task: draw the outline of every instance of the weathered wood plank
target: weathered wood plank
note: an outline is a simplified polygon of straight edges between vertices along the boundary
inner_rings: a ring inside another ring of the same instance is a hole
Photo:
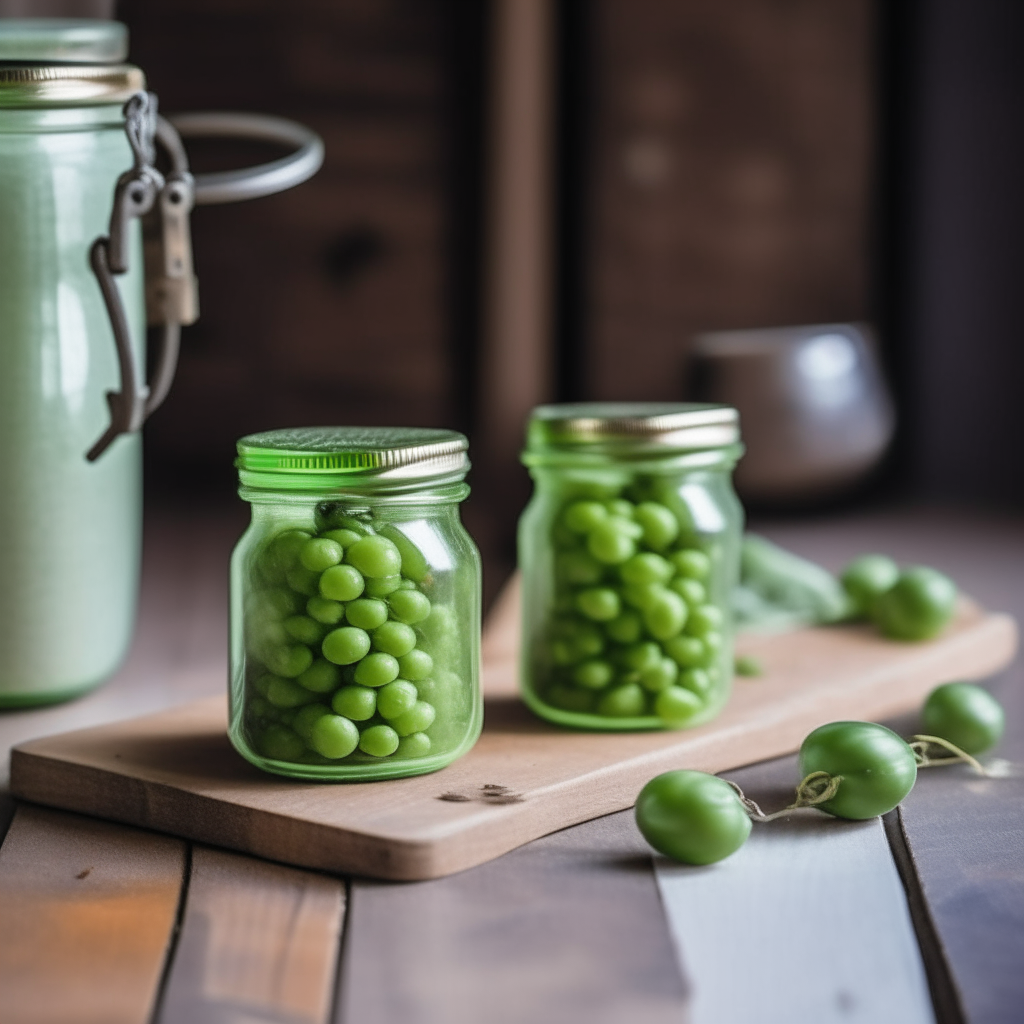
[[[754,827],[747,844],[729,859],[703,868],[687,867],[656,856],[655,870],[673,936],[691,989],[693,1024],[756,1021],[760,1024],[874,1024],[893,1020],[905,1024],[930,1024],[934,1021],[925,974],[903,890],[880,820],[845,822],[808,811]],[[729,775],[757,799],[764,795],[766,783],[774,783],[765,804],[784,804],[796,779],[796,765],[789,759]]]
[[[349,927],[341,980],[338,1024],[557,1024],[686,1024],[685,988],[677,968],[653,876],[648,851],[626,811],[542,838],[493,862],[444,879],[403,885],[353,880]]]
[[[1024,760],[1024,667],[1019,658],[1012,668],[989,684],[1007,711],[1006,736],[992,755],[1017,764],[1018,774],[985,781],[961,766],[924,771],[901,808],[900,819],[927,919],[933,930],[931,969],[936,976],[937,1013],[942,1024],[966,1019],[971,1024],[1018,1024],[1024,1004],[1024,854],[1024,778],[1018,771]],[[1019,516],[987,514],[976,511],[931,509],[927,511],[883,512],[789,526],[774,525],[767,532],[777,541],[835,568],[862,551],[886,551],[901,562],[936,565],[985,603],[1003,608],[1024,622],[1024,520]],[[920,728],[915,713],[896,724],[907,735]],[[965,677],[951,665],[946,678]]]
[[[185,860],[185,845],[179,840],[76,815],[32,807],[19,807],[0,853],[0,1019],[7,1024],[144,1024],[150,1019],[177,914]]]
[[[197,845],[193,851],[187,901],[182,926],[159,1017],[160,1024],[235,1024],[239,1021],[258,1020],[267,1024],[323,1024],[327,1019],[334,994],[336,962],[345,909],[345,889],[343,881]]]

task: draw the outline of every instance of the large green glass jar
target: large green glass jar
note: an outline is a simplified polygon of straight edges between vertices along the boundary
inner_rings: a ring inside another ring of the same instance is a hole
[[[235,548],[231,570],[230,738],[236,749],[255,766],[281,775],[337,781],[383,779],[434,772],[467,752],[479,737],[482,721],[479,669],[481,570],[477,549],[460,522],[459,503],[468,495],[466,438],[449,430],[338,427],[272,431],[248,436],[238,441],[239,494],[252,505],[252,523]]]
[[[609,403],[542,406],[533,410],[523,459],[535,483],[535,492],[519,523],[519,562],[523,579],[522,696],[536,714],[558,724],[589,729],[628,730],[690,727],[706,722],[719,713],[730,693],[733,665],[730,596],[737,580],[743,512],[731,486],[731,471],[741,452],[737,412],[730,407],[692,404]]]

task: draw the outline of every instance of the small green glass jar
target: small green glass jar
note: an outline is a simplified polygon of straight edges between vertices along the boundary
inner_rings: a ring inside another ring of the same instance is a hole
[[[558,724],[588,729],[629,730],[690,727],[709,721],[722,709],[730,691],[733,667],[730,597],[737,580],[743,512],[731,486],[731,471],[741,453],[737,411],[725,406],[689,404],[608,403],[544,406],[533,410],[523,460],[535,481],[535,492],[519,523],[519,563],[523,578],[522,696],[536,714]]]
[[[478,551],[460,522],[459,503],[468,495],[466,438],[449,430],[338,427],[270,431],[241,438],[237,445],[241,496],[252,504],[252,523],[234,550],[231,569],[230,738],[237,751],[262,770],[289,776],[336,781],[385,779],[437,771],[468,751],[479,736],[482,720],[479,668],[481,569]]]

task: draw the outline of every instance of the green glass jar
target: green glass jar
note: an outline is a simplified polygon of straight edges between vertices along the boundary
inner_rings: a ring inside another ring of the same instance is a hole
[[[543,406],[533,410],[523,460],[535,481],[535,492],[519,523],[519,563],[523,578],[522,695],[535,714],[558,724],[588,729],[629,730],[690,727],[710,720],[722,709],[730,691],[733,667],[730,597],[737,580],[743,512],[731,486],[731,471],[742,451],[736,410],[723,406],[690,404],[610,403]]]
[[[252,523],[235,548],[231,568],[230,739],[237,750],[255,766],[281,775],[334,781],[387,779],[436,771],[466,753],[478,738],[482,723],[479,666],[481,571],[478,551],[460,522],[459,503],[468,495],[466,441],[460,433],[432,429],[339,427],[280,430],[247,436],[238,442],[239,494],[252,505]]]

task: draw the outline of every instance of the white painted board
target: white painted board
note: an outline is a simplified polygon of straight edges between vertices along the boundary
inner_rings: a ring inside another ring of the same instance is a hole
[[[691,986],[691,1024],[935,1024],[926,979],[903,889],[879,819],[845,823],[809,811],[755,826],[745,847],[719,864],[699,868],[680,865],[660,856],[655,858],[656,875],[682,969]]]

